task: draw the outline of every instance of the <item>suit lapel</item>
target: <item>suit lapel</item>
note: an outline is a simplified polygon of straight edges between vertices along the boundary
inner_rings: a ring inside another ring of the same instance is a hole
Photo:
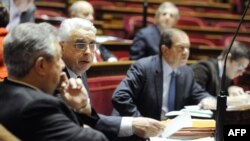
[[[162,65],[162,61],[160,56],[159,55],[154,58],[152,63],[155,64],[154,71],[153,69],[154,75],[154,83],[156,90],[155,89],[156,93],[156,98],[157,108],[157,113],[158,111],[160,117],[161,113],[162,102],[163,86],[163,78]]]
[[[178,87],[176,84],[176,89],[175,100],[175,109],[179,106],[176,104],[181,103],[183,96],[180,94],[184,93],[181,91],[184,90],[180,88],[183,88],[181,87],[185,85],[183,80],[184,80],[183,76],[184,77],[179,69],[177,69],[176,74],[176,83],[177,85],[178,83]]]

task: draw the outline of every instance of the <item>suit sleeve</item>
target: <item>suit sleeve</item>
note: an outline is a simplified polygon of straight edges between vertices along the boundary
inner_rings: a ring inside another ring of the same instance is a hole
[[[48,100],[40,100],[32,102],[25,106],[25,107],[22,113],[21,118],[24,123],[30,123],[25,125],[22,128],[24,127],[30,130],[27,131],[33,131],[36,138],[35,140],[38,141],[51,140],[78,141],[88,140],[99,141],[107,141],[107,139],[101,132],[94,130],[90,128],[84,128],[80,126],[74,121],[64,114],[65,112],[69,112],[70,114],[70,110],[63,103],[59,104],[54,103]],[[58,108],[58,106],[61,106],[65,108]],[[31,130],[34,129],[36,130]]]
[[[191,91],[192,95],[192,103],[197,103],[197,104],[203,99],[208,97],[212,97],[211,94],[210,94],[203,88],[197,83],[194,77],[195,77],[193,72],[191,71],[193,70],[190,70],[190,74],[192,74],[192,79],[193,77],[192,82],[192,86],[190,87],[192,87]]]
[[[195,79],[198,84],[203,88],[206,89],[207,82],[210,82],[208,81],[209,77],[208,73],[208,68],[205,66],[199,63],[197,64],[195,64],[191,66],[192,70],[193,70]],[[211,77],[210,79],[212,79]]]
[[[122,117],[114,116],[107,116],[96,113],[96,112],[92,107],[92,111],[91,116],[89,116],[81,114],[77,114],[77,115],[79,119],[82,123],[82,124],[86,124],[93,128],[98,130],[105,134],[110,140],[116,139],[118,136],[118,135],[120,128],[121,121]]]
[[[115,91],[112,98],[112,102],[115,109],[116,110],[118,111],[121,116],[132,116],[136,117],[141,116],[141,114],[138,109],[136,103],[137,103],[137,99],[143,88],[145,81],[144,75],[142,70],[142,66],[138,63],[134,63],[136,64],[133,64],[129,70],[128,70],[126,78],[121,82]]]
[[[117,58],[105,47],[100,45],[99,47],[101,55],[101,57],[102,57],[104,61],[106,61],[110,58],[112,57]]]
[[[146,50],[145,52],[146,47],[146,43],[145,39],[146,40],[144,36],[145,36],[142,31],[141,29],[136,35],[133,40],[132,47],[131,45],[130,52],[130,60],[137,60],[145,56],[146,54]]]

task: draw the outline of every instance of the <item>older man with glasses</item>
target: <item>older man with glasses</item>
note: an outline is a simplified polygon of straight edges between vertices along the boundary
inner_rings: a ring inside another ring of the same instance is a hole
[[[196,81],[205,89],[211,94],[215,96],[219,95],[220,89],[220,81],[222,77],[223,67],[226,55],[226,52],[228,52],[228,48],[225,48],[221,54],[218,58],[212,58],[206,61],[201,61],[196,64],[192,65],[192,68],[195,74]],[[228,58],[226,62],[227,63],[226,72],[225,70],[226,76],[226,89],[227,89],[230,96],[240,95],[245,93],[243,89],[241,87],[235,86],[232,85],[232,79],[233,79],[243,74],[245,70],[249,63],[250,55],[250,49],[243,44],[236,41],[233,44],[232,49],[230,50]]]
[[[65,71],[68,77],[73,78],[80,77],[88,92],[87,78],[85,73],[90,67],[93,62],[96,46],[96,40],[95,42],[96,34],[96,29],[90,21],[85,19],[77,18],[70,18],[72,19],[67,19],[62,22],[59,29],[60,42],[62,49],[62,58],[66,65]],[[158,135],[163,129],[164,125],[158,121],[153,119],[140,117],[136,118],[128,117],[124,117],[106,116],[98,114],[92,109],[89,102],[85,102],[88,104],[80,107],[73,111],[80,113],[85,113],[85,118],[82,122],[89,125],[102,132],[111,140],[144,140],[149,137]],[[136,136],[131,136],[133,135],[138,135]]]

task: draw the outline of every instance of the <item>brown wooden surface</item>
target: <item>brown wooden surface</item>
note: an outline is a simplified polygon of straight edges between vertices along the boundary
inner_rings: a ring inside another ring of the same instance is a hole
[[[1,124],[0,125],[0,141],[21,141],[11,133]]]
[[[200,7],[205,8],[216,9],[231,10],[231,4],[229,3],[212,2],[202,1],[204,0],[196,1],[178,0],[168,0],[169,1],[170,1],[176,5],[178,6],[193,7],[202,8]],[[117,0],[120,2],[132,3],[143,4],[144,0]],[[167,0],[148,0],[149,1],[147,1],[149,5],[155,4],[153,5],[159,5]]]
[[[239,21],[241,17],[241,15],[236,14],[232,14],[228,12],[222,13],[216,13],[202,12],[196,11],[194,12],[180,11],[181,16],[190,16],[202,18],[207,19],[224,20],[230,20]],[[119,13],[126,14],[138,14],[142,15],[143,11],[143,8],[137,7],[124,7],[112,6],[109,6],[105,7],[101,7],[95,10],[99,11],[104,14],[111,13],[115,14]],[[149,16],[154,16],[156,10],[151,8],[149,8],[148,11]],[[250,21],[250,16],[248,15],[246,15],[244,20],[246,21]],[[115,17],[115,15],[112,16]]]
[[[223,49],[223,47],[219,46],[214,46],[196,45],[191,45],[190,52],[190,59],[194,60],[207,59],[209,57],[215,57],[219,56],[221,52]],[[126,53],[129,54],[131,43],[132,45],[132,40],[115,40],[113,41],[109,41],[102,43],[106,48],[113,52],[120,51],[128,52]]]
[[[111,62],[113,63],[107,62],[101,62],[92,64],[92,65],[88,71],[87,70],[87,75],[89,78],[94,77],[102,76],[119,75],[126,75],[127,71],[131,65],[132,63],[133,65],[134,61],[120,61],[116,62]],[[188,65],[198,62],[194,60],[188,60],[188,64],[187,62]]]

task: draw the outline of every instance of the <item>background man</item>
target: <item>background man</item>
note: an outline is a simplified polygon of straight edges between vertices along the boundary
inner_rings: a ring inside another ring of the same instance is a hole
[[[86,19],[92,22],[93,24],[94,20],[94,9],[92,5],[89,2],[85,1],[75,1],[77,2],[73,3],[69,10],[69,14],[71,18],[72,18],[76,17]],[[98,61],[98,57],[102,59],[104,61],[113,62],[117,61],[117,58],[108,50],[103,46],[101,45],[97,45],[96,53],[96,57],[94,61],[95,62],[102,61],[99,59]]]
[[[155,14],[155,20],[156,24],[142,29],[136,34],[133,40],[133,43],[130,50],[130,59],[133,60],[137,60],[141,58],[153,55],[159,54],[160,35],[163,30],[169,28],[173,27],[177,22],[179,18],[179,11],[178,9],[173,3],[169,2],[163,2],[158,8]]]

